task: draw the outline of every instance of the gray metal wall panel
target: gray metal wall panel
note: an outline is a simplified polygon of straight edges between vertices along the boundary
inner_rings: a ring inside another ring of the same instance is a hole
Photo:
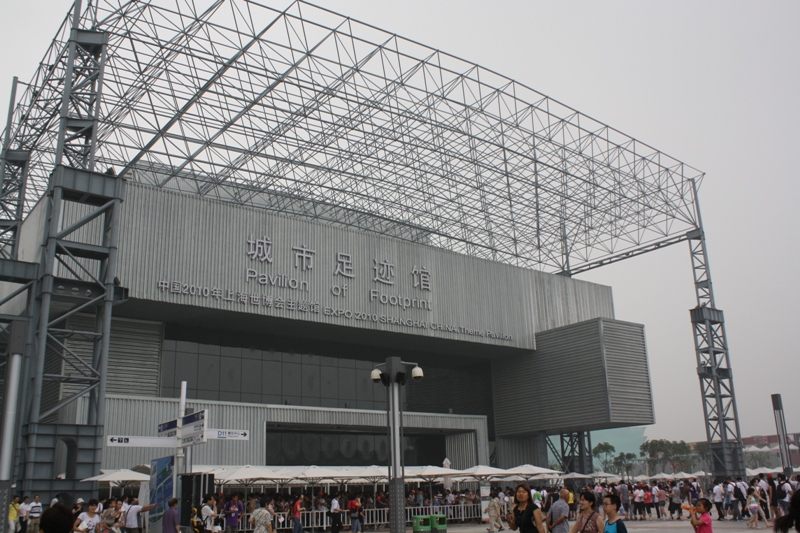
[[[602,321],[609,391],[609,399],[612,422],[623,424],[651,424],[655,422],[644,329],[644,325],[621,322]]]
[[[107,393],[112,394],[134,394],[144,396],[158,396],[162,334],[162,323],[116,318],[112,322],[111,331],[107,380]],[[92,361],[92,343],[78,338],[69,338],[65,343],[68,348],[85,361]],[[94,327],[94,317],[78,315],[68,318],[68,327],[83,331],[91,331]],[[63,398],[78,391],[79,387],[63,385],[59,397]],[[69,373],[77,373],[67,364],[62,367]],[[74,358],[69,357],[75,364]]]
[[[604,399],[606,389],[600,352],[600,337],[598,321],[591,321],[544,333],[538,336],[539,349],[532,356],[521,356],[502,361],[493,362],[493,388],[495,392],[495,428],[497,436],[508,436],[529,433],[534,430],[552,429],[608,419],[607,403]]]
[[[245,404],[189,400],[186,405],[196,410],[208,409],[208,427],[216,429],[244,429],[251,432],[249,441],[211,441],[193,448],[193,464],[235,465],[264,464],[266,456],[266,423],[278,423],[295,426],[386,427],[386,413],[381,411],[334,409],[273,405]],[[179,400],[171,399],[109,395],[107,401],[106,439],[111,435],[155,436],[158,423],[176,418]],[[461,432],[472,436],[471,448],[464,441],[457,439],[461,447],[454,448],[455,458],[464,463],[483,457],[488,463],[488,444],[486,418],[481,416],[431,414],[427,413],[404,413],[403,422],[405,428],[438,429],[450,432]],[[103,468],[128,468],[137,464],[149,463],[150,459],[171,454],[173,450],[112,447],[105,446],[104,451]]]
[[[515,297],[519,294],[533,294],[535,281],[532,271],[459,255],[447,251],[376,235],[335,228],[312,221],[295,219],[273,213],[180,194],[131,183],[122,210],[118,277],[131,289],[131,298],[137,298],[364,328],[525,348],[534,348],[534,312],[532,299]],[[258,294],[319,303],[320,308],[347,309],[372,315],[451,325],[482,331],[506,332],[513,337],[510,341],[489,337],[338,317],[223,300],[208,296],[174,293],[158,288],[161,281],[174,281],[210,291],[215,288],[234,294]],[[247,268],[269,275],[283,274],[308,284],[308,291],[264,286],[253,280],[246,281]],[[373,288],[383,293],[431,300],[431,310],[401,308],[372,301],[368,298]],[[273,253],[273,264],[251,259],[247,254],[247,241],[251,236],[271,238]],[[373,281],[373,259],[389,261],[395,265],[395,285],[385,286]],[[337,253],[346,253],[352,256],[355,278],[334,277]],[[426,268],[432,276],[431,292],[413,288],[411,272],[414,266]],[[314,268],[304,272],[299,267],[292,248],[301,246],[315,250]],[[332,294],[332,286],[348,284],[347,297],[337,297]]]
[[[652,423],[652,405],[642,326],[606,319],[597,319],[537,334],[537,350],[533,355],[516,357],[492,362],[495,420],[495,432],[498,437],[531,434],[537,431],[545,431],[551,434],[567,431],[600,429]]]
[[[44,233],[44,227],[46,220],[48,199],[43,196],[37,203],[25,219],[20,229],[18,255],[19,260],[24,261],[38,263],[42,249],[42,241]]]
[[[481,464],[488,464],[488,457],[486,462],[481,462],[478,451],[475,433],[471,432],[445,436],[447,458],[451,461],[451,468],[458,469],[464,469]]]
[[[525,464],[530,464],[547,468],[547,454],[545,449],[544,458],[544,464],[542,464],[542,451],[539,436],[532,436],[530,437],[513,438],[503,437],[497,438],[495,442],[495,451],[498,468],[511,468]]]
[[[578,280],[564,276],[554,275],[536,271],[536,292],[534,298],[536,309],[536,331],[541,332],[597,318],[614,318],[613,300],[611,287]]]

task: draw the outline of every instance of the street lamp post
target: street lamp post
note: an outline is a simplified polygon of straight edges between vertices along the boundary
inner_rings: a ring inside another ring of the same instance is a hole
[[[390,533],[405,533],[405,496],[402,439],[402,414],[400,388],[405,384],[407,379],[406,366],[413,365],[411,376],[415,381],[421,380],[423,376],[422,369],[415,363],[404,362],[398,357],[388,357],[384,363],[376,366],[373,370],[371,376],[372,382],[381,383],[387,388],[388,401],[387,418],[390,444],[389,465],[389,519]],[[379,370],[382,365],[384,370]]]

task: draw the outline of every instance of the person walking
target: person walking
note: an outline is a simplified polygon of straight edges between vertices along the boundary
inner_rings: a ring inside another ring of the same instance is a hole
[[[714,507],[715,505],[718,515],[718,520],[725,520],[724,515],[723,505],[724,499],[724,489],[722,485],[719,481],[715,479],[713,483],[712,493],[713,497]]]
[[[791,484],[786,480],[786,476],[782,473],[778,475],[778,480],[776,486],[776,495],[778,507],[778,513],[780,516],[784,516],[788,515],[791,499],[794,491]]]
[[[606,521],[604,525],[604,533],[627,533],[627,529],[622,518],[618,514],[621,504],[620,498],[614,494],[607,494],[603,499],[603,504]]]
[[[20,506],[20,500],[19,496],[14,496],[9,506],[7,517],[8,523],[9,533],[17,533],[19,526],[19,522],[18,522]]]
[[[28,526],[31,532],[32,533],[39,533],[40,529],[40,520],[43,510],[39,495],[34,495],[33,501],[30,505],[29,512],[29,522]]]
[[[124,521],[124,526],[127,533],[139,533],[140,530],[139,525],[139,514],[145,512],[155,509],[157,504],[155,503],[145,506],[141,506],[136,498],[133,498],[125,514]]]
[[[230,500],[226,502],[223,511],[225,518],[226,533],[238,533],[242,517],[244,513],[244,506],[240,500],[238,494],[233,494]]]
[[[204,503],[201,508],[200,513],[201,522],[203,526],[203,530],[210,533],[215,533],[215,526],[214,522],[218,515],[216,507],[216,499],[211,495],[207,495]]]
[[[248,521],[249,523],[255,525],[253,533],[270,533],[270,528],[272,520],[272,515],[269,511],[268,508],[270,501],[268,498],[263,498],[260,503],[260,507],[256,508],[252,513]]]
[[[175,498],[171,498],[167,503],[168,507],[162,518],[162,533],[180,533],[180,520],[177,507],[179,499]]]
[[[506,515],[506,519],[511,530],[515,530],[519,529],[520,533],[544,533],[544,528],[541,508],[533,503],[531,495],[531,488],[524,484],[517,486],[514,496],[514,502],[512,508]]]
[[[641,485],[635,487],[633,494],[634,515],[634,519],[644,520],[644,491]]]
[[[550,533],[569,533],[569,515],[570,511],[568,502],[569,492],[565,487],[558,494],[559,498],[552,504],[547,514],[547,523]]]
[[[492,532],[497,532],[503,529],[501,520],[500,518],[502,510],[500,501],[497,495],[497,490],[495,489],[490,494],[490,500],[485,512],[489,515],[489,522],[487,531]]]
[[[305,510],[305,505],[307,496],[301,494],[297,496],[291,508],[291,514],[293,530],[293,533],[303,533],[302,515],[302,511]]]
[[[596,509],[596,499],[594,493],[590,491],[585,491],[580,494],[579,501],[579,516],[569,533],[598,533],[604,529],[604,521]]]
[[[29,518],[30,500],[29,496],[24,496],[20,505],[19,517],[20,529],[20,533],[27,533],[28,523]],[[39,533],[38,532],[31,532],[33,533]]]
[[[100,528],[96,527],[101,523],[102,519],[101,516],[97,513],[98,501],[94,499],[88,501],[85,511],[78,515],[73,526],[73,531],[79,533],[100,533]]]
[[[623,514],[630,517],[632,515],[630,507],[630,494],[628,484],[622,481],[619,487],[619,496],[621,500],[621,507]]]
[[[115,499],[112,498],[107,501],[107,508],[100,513],[103,524],[104,531],[114,531],[115,533],[119,533],[119,529],[115,529],[121,515],[121,502],[119,505]]]
[[[795,491],[790,501],[787,514],[775,520],[774,527],[774,533],[788,533],[793,526],[797,532],[800,533],[800,490],[795,490]]]
[[[677,520],[682,520],[681,497],[681,493],[679,485],[674,481],[671,482],[670,497],[670,518],[673,519],[673,512],[677,512]]]
[[[331,507],[330,511],[331,515],[331,533],[340,533],[342,526],[342,509],[340,503],[341,492],[336,495],[331,502]]]

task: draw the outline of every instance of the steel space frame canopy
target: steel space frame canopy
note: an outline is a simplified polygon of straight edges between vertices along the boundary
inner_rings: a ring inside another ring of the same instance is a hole
[[[482,67],[305,2],[295,1],[282,11],[247,0],[98,0],[78,5],[77,25],[67,16],[33,78],[13,100],[3,142],[0,194],[0,253],[15,260],[20,221],[48,191],[51,173],[62,158],[72,168],[114,168],[106,174],[181,192],[316,219],[523,267],[571,275],[682,241],[689,241],[698,306],[692,313],[699,376],[715,473],[743,474],[739,430],[722,313],[715,308],[697,193],[703,173],[641,142],[521,84]],[[92,67],[100,46],[104,55],[96,75],[85,75]],[[88,61],[69,53],[71,43],[78,42]]]
[[[221,200],[317,218],[524,267],[572,274],[621,258],[685,239],[686,232],[699,226],[693,192],[703,173],[649,146],[506,77],[479,66],[308,3],[293,2],[283,11],[243,0],[147,2],[101,0],[83,8],[83,28],[109,34],[96,148],[97,165],[114,167],[120,177]],[[66,20],[30,85],[26,87],[13,114],[11,146],[31,151],[23,209],[27,213],[45,191],[55,151],[65,46],[70,34],[70,20]]]

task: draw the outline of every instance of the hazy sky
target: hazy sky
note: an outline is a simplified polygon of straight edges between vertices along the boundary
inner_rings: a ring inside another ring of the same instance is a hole
[[[760,2],[635,1],[597,2],[551,1],[319,0],[318,4],[495,70],[614,127],[707,173],[699,193],[717,305],[724,311],[743,436],[776,433],[769,395],[782,393],[789,431],[800,432],[800,365],[796,340],[800,295],[798,238],[800,186],[796,164],[800,145],[800,91],[800,3],[784,1]],[[696,306],[688,245],[684,243],[580,276],[613,286],[617,318],[646,324],[657,423],[646,430],[647,437],[692,440],[705,439],[689,309]],[[4,126],[12,75],[28,81],[71,3],[51,0],[0,0],[0,115]],[[289,2],[262,0],[280,8]]]

